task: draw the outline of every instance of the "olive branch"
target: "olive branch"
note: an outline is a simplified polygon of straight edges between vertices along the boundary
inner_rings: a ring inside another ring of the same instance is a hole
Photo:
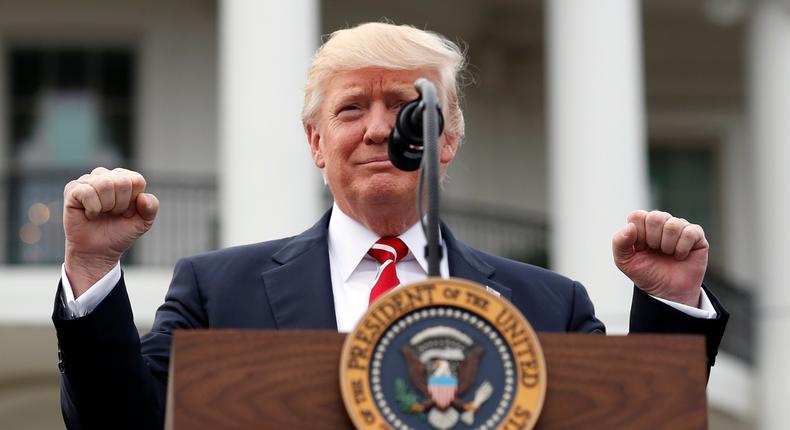
[[[411,409],[414,404],[418,403],[419,398],[418,395],[410,390],[408,385],[403,378],[396,378],[395,383],[395,398],[399,405],[400,410],[405,413],[415,414]],[[421,419],[426,419],[426,412],[422,412],[418,414]]]

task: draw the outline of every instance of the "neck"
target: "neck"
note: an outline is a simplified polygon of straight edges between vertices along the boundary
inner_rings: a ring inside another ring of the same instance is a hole
[[[351,208],[338,202],[338,206],[344,213],[381,237],[390,236],[398,236],[406,231],[419,220],[415,204],[401,204],[373,205],[363,208]]]

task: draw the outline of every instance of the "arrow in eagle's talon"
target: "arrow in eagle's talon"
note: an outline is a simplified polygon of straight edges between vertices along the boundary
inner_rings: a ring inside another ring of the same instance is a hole
[[[474,418],[474,414],[484,402],[489,399],[493,392],[493,388],[489,381],[485,381],[476,391],[473,401],[464,405],[465,412],[461,414],[461,421],[468,425],[472,425]]]

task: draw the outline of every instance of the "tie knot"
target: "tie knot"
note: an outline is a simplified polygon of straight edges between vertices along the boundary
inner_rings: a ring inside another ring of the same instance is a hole
[[[396,237],[381,237],[371,248],[367,253],[381,264],[382,264],[389,260],[397,262],[403,259],[408,253],[408,248],[402,240]]]

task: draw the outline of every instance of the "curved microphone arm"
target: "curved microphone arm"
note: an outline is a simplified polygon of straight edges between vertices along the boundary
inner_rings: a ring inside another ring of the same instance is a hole
[[[428,262],[428,276],[440,276],[440,265],[442,249],[440,244],[439,223],[439,204],[440,198],[439,175],[439,116],[438,111],[439,103],[436,88],[428,79],[420,78],[414,83],[422,97],[423,101],[428,108],[423,109],[423,133],[425,158],[423,164],[425,171],[426,184],[428,200],[426,258]],[[438,109],[430,108],[434,106]]]

